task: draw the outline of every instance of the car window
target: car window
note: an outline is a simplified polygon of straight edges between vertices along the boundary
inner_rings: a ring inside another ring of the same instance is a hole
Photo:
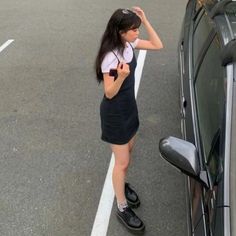
[[[232,2],[228,4],[227,3],[226,9],[226,13],[229,19],[229,21],[230,23],[234,33],[234,37],[236,37],[236,2]]]
[[[201,13],[200,12],[194,23],[194,27],[193,44],[193,62],[195,66],[197,61],[197,60],[200,54],[204,44],[206,41],[213,27],[208,17],[204,12],[203,9]]]
[[[225,102],[225,85],[224,81],[225,75],[225,71],[221,65],[219,41],[217,35],[213,40],[206,53],[197,73],[194,84],[195,90],[196,104],[198,120],[199,131],[202,147],[204,157],[209,166],[210,173],[212,177],[213,181],[216,181],[218,168],[220,163],[219,156],[219,150],[218,146],[220,141],[220,135],[223,131],[223,114]]]
[[[223,166],[224,164],[222,155],[224,146],[222,144],[224,133],[224,120],[225,98],[225,80],[226,74],[224,67],[221,66],[220,47],[219,39],[216,35],[212,41],[205,54],[196,76],[194,84],[196,105],[198,125],[199,135],[201,143],[201,153],[207,165],[208,172],[210,175],[212,185],[210,189],[206,191],[204,198],[205,203],[204,203],[208,218],[210,232],[214,233],[214,219],[216,216],[217,209],[216,204],[216,199],[218,195],[218,183],[220,183],[223,178]]]

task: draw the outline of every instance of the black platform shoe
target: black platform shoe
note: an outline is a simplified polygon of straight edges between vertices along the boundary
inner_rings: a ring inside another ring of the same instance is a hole
[[[133,211],[129,206],[123,209],[125,210],[122,212],[117,209],[117,216],[126,227],[130,230],[134,232],[143,232],[145,228],[145,226],[143,222],[139,218]]]
[[[125,183],[125,195],[127,202],[130,207],[136,208],[140,205],[140,201],[138,196],[136,192],[132,189],[129,183]]]

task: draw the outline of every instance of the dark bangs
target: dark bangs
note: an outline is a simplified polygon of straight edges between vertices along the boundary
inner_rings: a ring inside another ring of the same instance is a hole
[[[141,19],[133,12],[129,10],[125,10],[126,13],[122,13],[123,15],[120,21],[118,26],[120,31],[127,32],[129,30],[136,29],[140,27],[141,23]]]

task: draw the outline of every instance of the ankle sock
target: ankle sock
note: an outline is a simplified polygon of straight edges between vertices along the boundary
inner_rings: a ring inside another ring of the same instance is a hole
[[[126,207],[127,209],[128,205],[126,201],[125,202],[117,203],[118,210],[121,212],[123,212]]]

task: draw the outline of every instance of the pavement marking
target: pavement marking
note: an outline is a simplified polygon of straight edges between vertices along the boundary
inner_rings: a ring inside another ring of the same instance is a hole
[[[9,40],[4,43],[4,44],[0,46],[0,52],[1,52],[15,40],[13,39],[9,39]]]
[[[137,60],[137,66],[135,72],[135,98],[137,98],[138,91],[141,79],[143,68],[146,56],[147,51],[145,50],[140,50]]]
[[[110,162],[107,174],[105,180],[97,211],[92,230],[91,235],[92,236],[106,236],[109,224],[110,217],[112,209],[114,198],[115,196],[112,183],[112,171],[115,163],[114,154],[112,153]],[[144,64],[147,50],[140,50],[139,53],[137,61],[137,66],[135,72],[135,98],[137,98],[138,91],[141,79]]]

